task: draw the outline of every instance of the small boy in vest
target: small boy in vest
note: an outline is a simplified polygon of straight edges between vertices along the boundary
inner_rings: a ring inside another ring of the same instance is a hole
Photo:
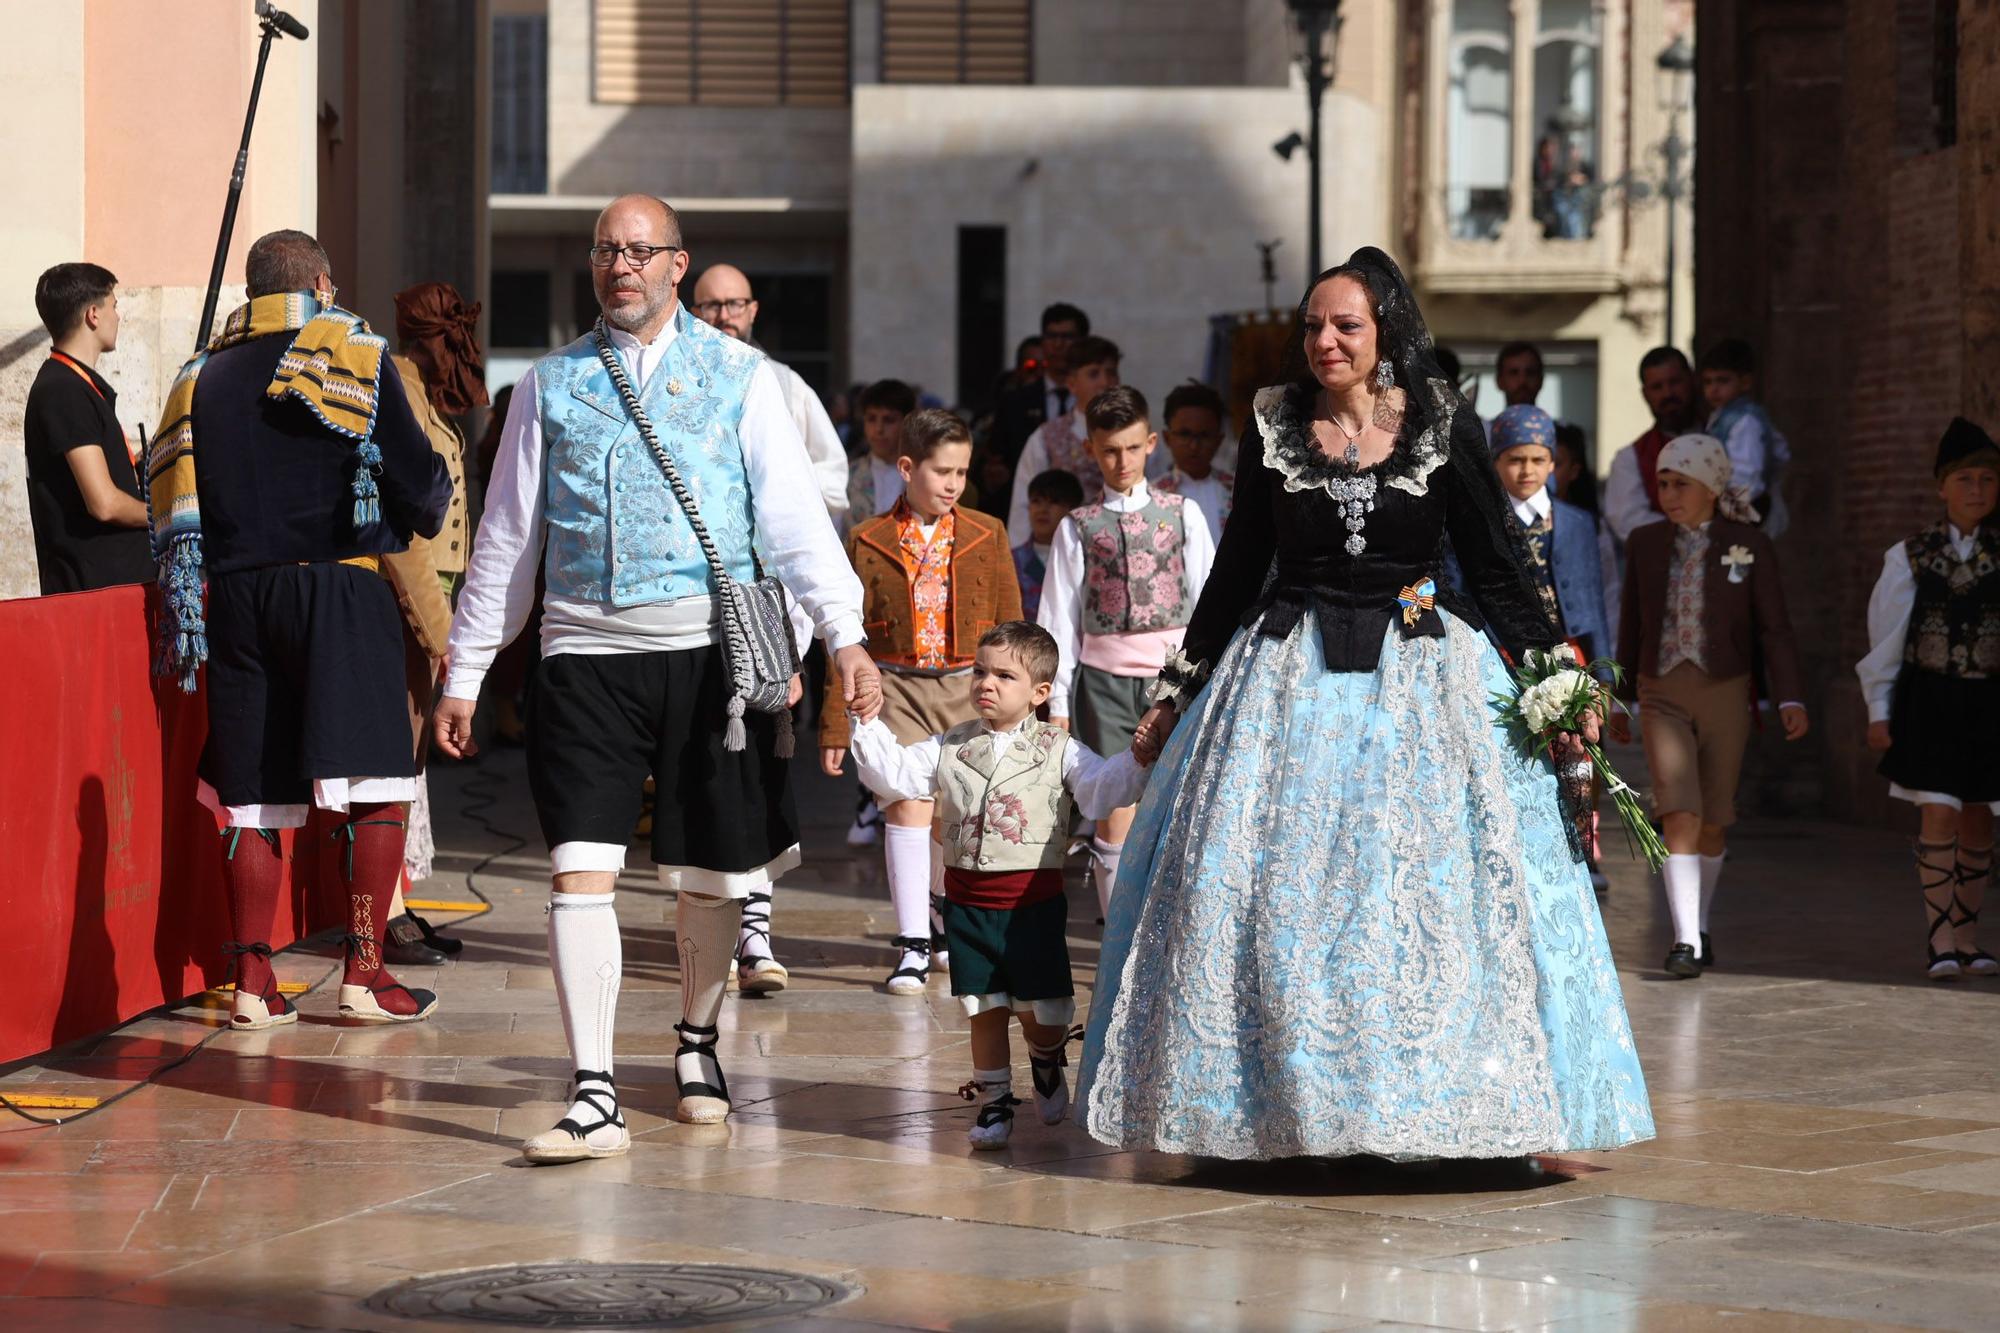
[[[1072,344],[1063,383],[1073,405],[1065,415],[1043,423],[1027,440],[1017,464],[1008,520],[1008,537],[1013,546],[1030,540],[1032,531],[1027,490],[1033,478],[1052,468],[1070,472],[1082,485],[1086,503],[1102,497],[1104,480],[1090,452],[1085,414],[1089,404],[1097,395],[1119,385],[1122,354],[1116,344],[1105,338],[1087,334]]]
[[[1083,503],[1083,490],[1075,475],[1060,469],[1048,469],[1037,475],[1029,484],[1029,505],[1032,530],[1030,540],[1014,546],[1013,556],[1021,591],[1024,617],[1031,619],[1037,616],[1054,536],[1063,518]]]
[[[987,515],[959,506],[973,455],[970,431],[960,417],[941,409],[923,409],[905,418],[898,462],[901,493],[889,512],[856,525],[848,536],[847,550],[864,590],[864,625],[871,653],[882,670],[883,722],[898,741],[911,744],[950,730],[976,716],[968,686],[976,644],[993,625],[1021,618],[1019,590],[1001,524]],[[887,882],[896,918],[896,960],[885,987],[893,995],[922,994],[932,965],[947,966],[933,918],[934,864],[931,805],[927,794],[886,805],[884,839]],[[820,726],[823,768],[831,776],[840,774],[849,742],[849,726],[838,680],[830,675]]]
[[[1104,499],[1076,509],[1058,526],[1037,621],[1054,637],[1062,656],[1049,699],[1051,722],[1074,729],[1086,746],[1103,755],[1130,747],[1137,724],[1148,708],[1147,689],[1182,640],[1217,549],[1204,516],[1179,495],[1154,493],[1146,481],[1147,462],[1159,444],[1144,395],[1122,385],[1100,394],[1088,407],[1087,422],[1093,462],[1103,477]],[[1107,910],[1133,811],[1127,807],[1099,820],[1091,846],[1091,870],[1102,916]]]
[[[1215,466],[1215,458],[1224,440],[1224,405],[1220,394],[1208,384],[1190,379],[1173,389],[1166,398],[1163,410],[1165,441],[1173,465],[1152,484],[1157,492],[1178,494],[1201,510],[1209,525],[1212,538],[1219,543],[1232,506],[1234,475]]]
[[[1921,823],[1915,858],[1929,921],[1929,977],[1936,982],[2000,973],[2000,963],[1977,945],[1977,923],[1991,874],[1995,815],[2000,809],[2000,582],[2000,531],[1992,522],[2000,492],[2000,449],[1984,430],[1963,418],[1953,420],[1940,441],[1934,467],[1945,516],[1889,550],[1867,610],[1872,651],[1856,666],[1870,716],[1868,743],[1885,754],[1879,771],[1891,780],[1890,795],[1918,805]]]
[[[1043,1124],[1059,1124],[1069,1107],[1065,1050],[1075,1006],[1066,935],[1067,911],[1063,866],[1073,805],[1093,819],[1138,802],[1146,773],[1126,748],[1108,760],[1034,713],[1048,699],[1060,658],[1056,642],[1045,629],[1016,619],[988,630],[979,640],[968,695],[977,719],[911,743],[901,743],[880,718],[853,726],[851,745],[864,778],[884,796],[907,802],[934,800],[944,848],[944,928],[952,957],[951,986],[969,1017],[974,1079],[962,1092],[981,1101],[969,1138],[975,1149],[1001,1149],[1010,1136],[1014,1111],[1009,1033],[1009,1015],[1018,1015],[1029,1048],[1034,1106]]]

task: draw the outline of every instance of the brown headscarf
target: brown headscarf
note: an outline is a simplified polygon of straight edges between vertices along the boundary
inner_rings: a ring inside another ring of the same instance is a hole
[[[452,284],[426,281],[395,295],[397,340],[401,352],[416,364],[422,375],[432,406],[443,415],[456,416],[489,401],[483,378],[483,355],[476,338],[476,324],[482,307],[477,303],[467,305]]]

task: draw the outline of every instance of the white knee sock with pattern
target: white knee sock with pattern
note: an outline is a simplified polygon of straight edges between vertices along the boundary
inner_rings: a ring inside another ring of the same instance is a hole
[[[711,897],[684,892],[677,895],[676,932],[682,975],[683,1022],[693,1027],[706,1028],[715,1026],[727,984],[729,965],[740,921],[741,900]]]
[[[600,1074],[608,1081],[613,1071],[613,1033],[622,972],[622,942],[612,893],[581,894],[552,891],[548,915],[549,951],[564,1028],[575,1070]],[[582,1103],[571,1106],[568,1116],[587,1125],[602,1119],[601,1113]]]

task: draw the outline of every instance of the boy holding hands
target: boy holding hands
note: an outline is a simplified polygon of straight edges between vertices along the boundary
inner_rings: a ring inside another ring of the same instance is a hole
[[[1021,618],[1019,589],[999,521],[957,505],[965,489],[972,455],[971,434],[962,419],[947,411],[927,408],[904,419],[898,464],[902,492],[889,512],[858,524],[849,534],[846,548],[864,589],[864,622],[871,652],[883,672],[883,723],[897,741],[912,744],[953,729],[975,716],[968,687],[974,647],[993,625]],[[884,810],[886,875],[897,924],[897,959],[885,985],[891,994],[921,994],[928,980],[934,950],[932,806],[926,795],[896,799]],[[838,681],[830,677],[820,724],[823,770],[839,775],[851,737]]]
[[[1064,1048],[1075,1009],[1067,946],[1063,862],[1073,804],[1091,819],[1137,803],[1146,776],[1127,748],[1106,760],[1056,725],[1036,720],[1035,709],[1048,699],[1059,659],[1056,642],[1044,629],[1016,619],[988,630],[980,639],[970,676],[969,703],[976,719],[912,743],[901,743],[880,718],[854,726],[851,744],[865,780],[898,802],[935,802],[944,845],[944,930],[953,959],[952,988],[970,1018],[974,1078],[965,1091],[982,1101],[969,1139],[977,1149],[997,1149],[1007,1144],[1018,1099],[1013,1096],[1008,1018],[1017,1013],[1030,1051],[1033,1101],[1043,1124],[1058,1124],[1069,1107]]]
[[[1091,453],[1103,479],[1104,499],[1075,509],[1056,530],[1038,621],[1055,638],[1061,657],[1049,697],[1051,722],[1074,730],[1087,747],[1102,755],[1129,748],[1136,726],[1148,708],[1147,688],[1180,644],[1214,559],[1215,545],[1205,518],[1179,495],[1155,493],[1146,483],[1147,462],[1159,444],[1144,395],[1123,385],[1106,391],[1091,402],[1086,416]],[[1092,874],[1102,916],[1107,911],[1133,809],[1119,808],[1098,821],[1091,847]]]

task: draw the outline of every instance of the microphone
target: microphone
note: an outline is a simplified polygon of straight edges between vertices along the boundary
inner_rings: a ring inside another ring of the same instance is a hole
[[[286,12],[276,8],[266,0],[257,0],[256,11],[259,18],[285,35],[301,40],[306,40],[309,36],[309,31],[305,25]]]

